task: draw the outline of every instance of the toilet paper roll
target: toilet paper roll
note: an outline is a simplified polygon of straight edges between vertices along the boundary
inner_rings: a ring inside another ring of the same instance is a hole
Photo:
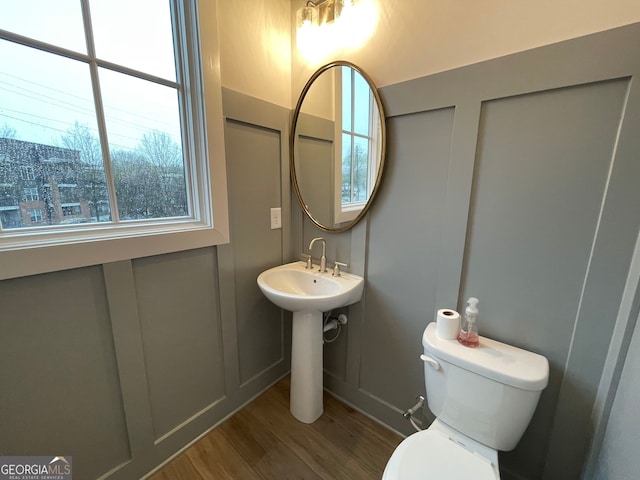
[[[460,320],[461,318],[459,313],[450,309],[439,309],[436,314],[436,333],[437,337],[451,340],[456,339],[460,328]]]

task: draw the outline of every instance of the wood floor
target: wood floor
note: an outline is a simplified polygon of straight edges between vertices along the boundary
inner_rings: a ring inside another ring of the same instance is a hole
[[[288,411],[289,379],[285,378],[177,457],[152,476],[148,480],[199,480],[203,479],[240,480],[248,479],[271,480],[304,479],[351,480],[380,479],[388,458],[402,438],[358,412],[325,393],[324,400],[324,413],[314,424],[308,425],[295,420]]]

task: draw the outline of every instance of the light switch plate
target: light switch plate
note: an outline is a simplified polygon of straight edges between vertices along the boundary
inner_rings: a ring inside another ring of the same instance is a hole
[[[271,208],[270,211],[271,225],[271,229],[278,229],[282,227],[281,208],[277,207],[279,208]]]

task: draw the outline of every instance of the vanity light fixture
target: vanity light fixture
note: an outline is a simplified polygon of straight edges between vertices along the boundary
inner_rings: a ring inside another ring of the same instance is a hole
[[[378,3],[383,0],[311,0],[306,2],[305,6],[296,11],[296,45],[302,57],[313,65],[330,56],[335,56],[342,52],[360,48],[373,34],[377,28],[378,18]]]
[[[323,0],[313,1],[309,0],[304,7],[300,8],[296,13],[296,26],[297,44],[298,48],[303,49],[317,41],[318,29],[326,25],[337,23],[342,15],[347,15],[359,0]]]

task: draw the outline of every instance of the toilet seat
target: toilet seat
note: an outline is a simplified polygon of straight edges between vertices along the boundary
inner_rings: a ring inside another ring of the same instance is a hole
[[[457,443],[440,431],[433,429],[429,429],[409,436],[398,446],[388,462],[383,475],[383,480],[499,480],[499,474],[489,460],[477,453],[473,453]]]

